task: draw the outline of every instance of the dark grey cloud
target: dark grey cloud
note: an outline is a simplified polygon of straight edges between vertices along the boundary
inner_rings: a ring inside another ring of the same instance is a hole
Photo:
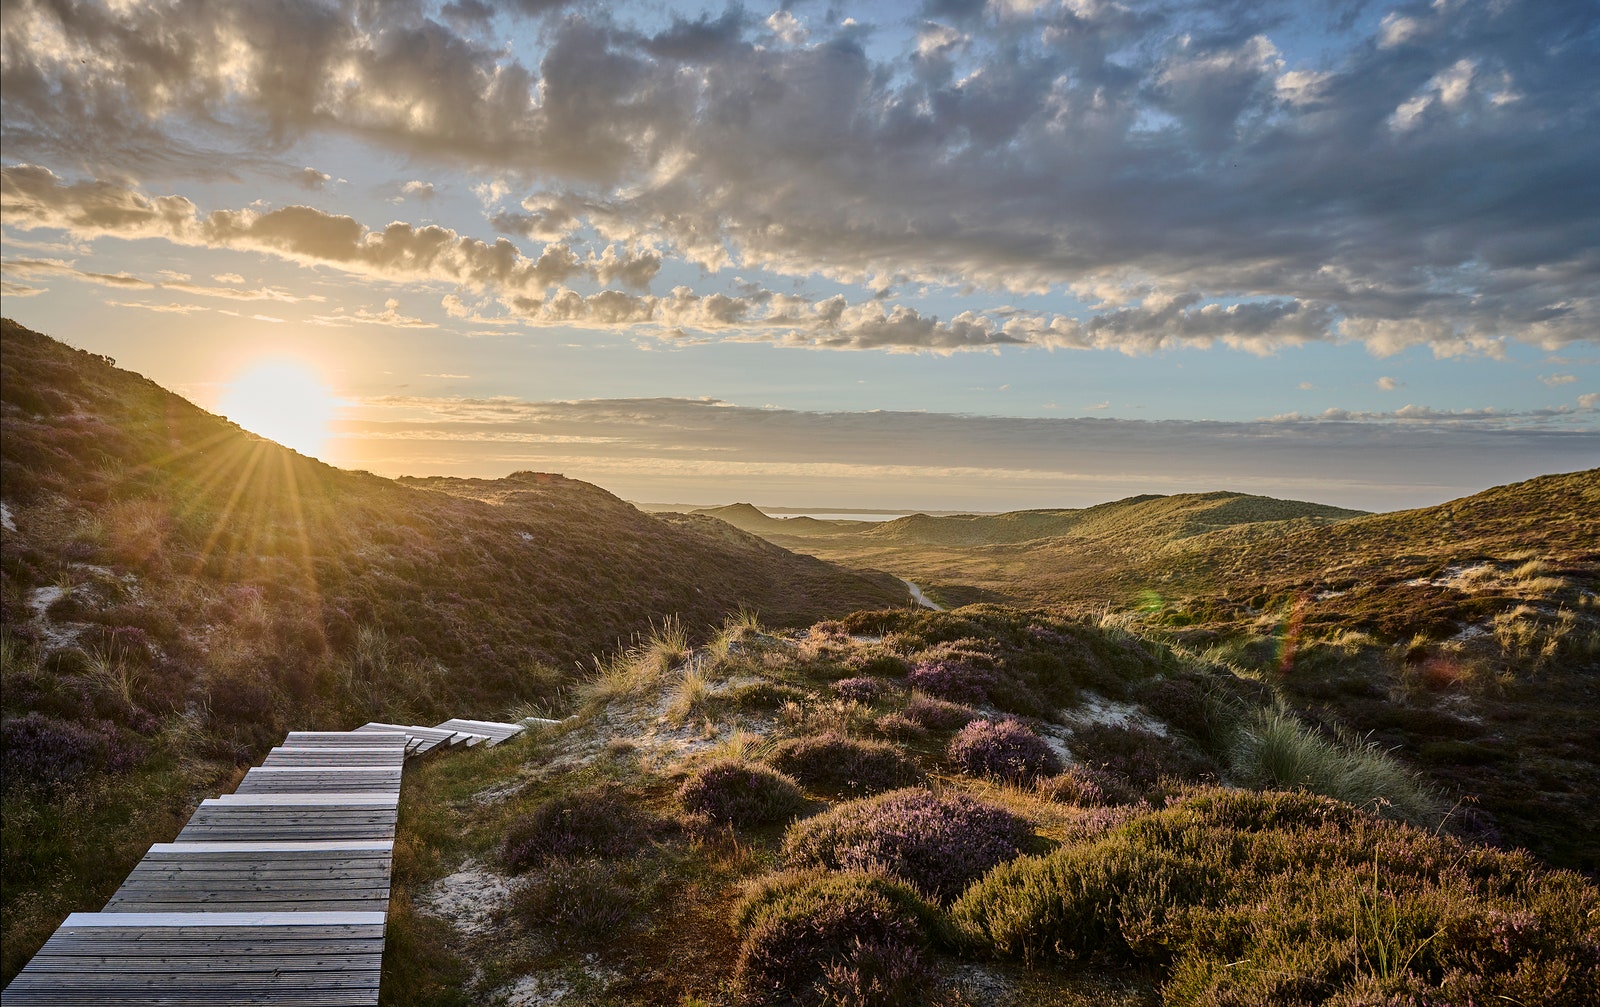
[[[480,4],[453,3],[440,23],[415,4],[212,4],[181,0],[112,9],[21,1],[7,7],[1,75],[8,157],[63,160],[90,169],[178,171],[185,154],[205,148],[254,157],[315,133],[339,133],[440,162],[487,166],[524,186],[537,209],[495,217],[504,232],[554,238],[588,224],[613,241],[715,269],[732,266],[885,285],[914,282],[1017,292],[1084,287],[1124,289],[1100,316],[1074,319],[1077,340],[1213,339],[1256,347],[1313,339],[1357,339],[1386,354],[1420,343],[1442,353],[1491,352],[1508,338],[1552,346],[1593,339],[1600,322],[1600,95],[1591,70],[1600,53],[1600,9],[1588,0],[1399,3],[1374,28],[1354,1],[1312,5],[1152,2],[979,6],[934,0],[909,52],[870,51],[860,34],[808,17],[773,26],[734,7],[646,34],[627,27],[627,11],[574,13],[546,21],[540,51],[517,55],[451,26],[486,19]],[[1278,40],[1297,26],[1337,30],[1317,58],[1296,62]],[[560,3],[514,4],[542,16]]]

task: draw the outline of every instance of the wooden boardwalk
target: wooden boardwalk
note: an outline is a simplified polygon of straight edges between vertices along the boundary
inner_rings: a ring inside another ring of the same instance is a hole
[[[373,723],[351,732],[293,732],[229,794],[203,801],[174,842],[153,845],[100,913],[72,913],[0,996],[5,1005],[376,1005],[378,996],[403,760],[454,746],[495,745],[522,731],[525,725],[453,720],[432,728]]]

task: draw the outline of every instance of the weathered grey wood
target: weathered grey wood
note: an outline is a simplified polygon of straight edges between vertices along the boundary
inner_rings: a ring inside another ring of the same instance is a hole
[[[363,792],[385,791],[398,793],[402,770],[391,767],[372,767],[276,766],[252,768],[248,772],[235,790],[235,794],[266,793]]]
[[[492,746],[524,732],[525,726],[518,724],[470,720],[455,718],[436,725],[438,729],[445,729],[482,735],[490,739],[484,743]]]
[[[371,766],[399,767],[403,765],[405,753],[403,748],[298,748],[281,747],[271,750],[263,762],[264,767],[295,766]]]
[[[109,901],[103,913],[72,914],[3,992],[4,1004],[191,1005],[239,1004],[374,1007],[378,997],[402,762],[408,753],[457,744],[496,743],[521,731],[520,725],[478,725],[496,730],[461,728],[448,723],[436,729],[373,724],[354,732],[293,732],[244,778],[235,793],[203,801],[173,843],[154,844]]]
[[[324,732],[294,731],[287,735],[284,746],[301,748],[308,747],[403,747],[406,742],[405,732],[397,730],[366,732]]]

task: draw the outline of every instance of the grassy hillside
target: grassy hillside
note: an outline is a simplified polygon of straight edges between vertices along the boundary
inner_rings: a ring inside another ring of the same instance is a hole
[[[698,636],[743,607],[783,626],[902,601],[904,588],[887,575],[862,576],[705,522],[663,521],[643,514],[597,487],[549,474],[522,473],[488,484],[400,482],[339,470],[254,436],[108,361],[6,321],[0,335],[0,497],[5,507],[0,548],[0,616],[3,620],[5,971],[68,910],[95,908],[146,844],[183,817],[198,788],[213,786],[294,728],[345,728],[373,719],[433,722],[447,716],[495,716],[518,704],[551,705],[592,656],[670,619]]]
[[[980,605],[949,613],[869,612],[784,635],[738,621],[700,650],[663,637],[612,657],[579,694],[576,716],[498,749],[439,756],[407,771],[384,990],[386,1003],[479,1003],[542,997],[562,1003],[715,1007],[844,1004],[884,1007],[1086,1007],[1090,1005],[1523,1003],[1579,1007],[1599,980],[1600,893],[1587,879],[1484,844],[1478,824],[1372,744],[1328,734],[1275,706],[1269,690],[1209,661],[1093,621]]]
[[[1427,509],[1371,515],[1234,493],[1137,498],[1077,511],[1034,511],[983,518],[914,518],[832,537],[773,536],[775,541],[828,558],[893,571],[947,604],[1019,600],[1080,613],[1116,612],[1143,632],[1168,638],[1270,685],[1284,700],[1329,727],[1371,736],[1492,817],[1505,840],[1563,865],[1600,872],[1600,838],[1571,824],[1600,816],[1600,667],[1600,470],[1540,477]]]

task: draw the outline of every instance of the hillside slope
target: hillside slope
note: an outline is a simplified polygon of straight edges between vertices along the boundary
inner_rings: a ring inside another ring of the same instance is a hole
[[[904,601],[904,587],[886,575],[865,576],[749,538],[647,516],[597,487],[556,475],[517,473],[478,495],[339,470],[243,431],[139,376],[7,320],[0,331],[0,655],[3,659],[4,901],[6,972],[69,911],[96,909],[150,842],[169,840],[194,805],[291,728],[346,728],[371,720],[435,723],[448,716],[499,717],[518,704],[554,706],[594,656],[667,621],[698,638],[741,609],[755,609],[773,625],[793,625]]]

